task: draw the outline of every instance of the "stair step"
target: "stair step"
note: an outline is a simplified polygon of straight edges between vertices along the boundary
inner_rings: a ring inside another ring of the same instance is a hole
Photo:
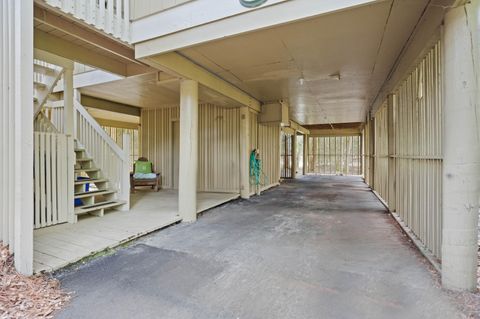
[[[93,179],[84,179],[75,181],[75,185],[81,185],[89,183],[97,183],[108,182],[108,180],[106,179],[95,179],[91,178]]]
[[[76,152],[82,152],[86,150],[83,148],[78,147],[73,150]]]
[[[79,169],[74,169],[75,173],[86,172],[96,172],[101,170],[98,168],[81,168]]]
[[[52,73],[56,71],[55,69],[49,66],[48,66],[34,62],[34,72],[37,73],[48,73],[46,72]]]
[[[34,81],[34,85],[43,89],[47,87],[47,84],[46,84],[42,82]]]
[[[78,215],[84,214],[89,212],[96,211],[102,209],[112,208],[118,206],[122,205],[126,203],[125,201],[115,200],[111,201],[106,201],[98,203],[91,205],[80,206],[76,208],[75,209],[75,214]]]
[[[93,161],[93,159],[91,158],[77,158],[76,161],[79,162],[86,162]]]
[[[95,196],[105,195],[112,194],[116,192],[115,190],[94,190],[96,191],[83,192],[79,193],[75,193],[74,199],[82,198],[85,198]]]

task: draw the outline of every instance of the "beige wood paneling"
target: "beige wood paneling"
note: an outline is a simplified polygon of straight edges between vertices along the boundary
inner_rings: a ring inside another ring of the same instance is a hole
[[[198,190],[214,192],[239,192],[240,185],[239,176],[239,128],[240,114],[238,108],[224,108],[210,104],[199,104],[199,130],[198,141],[199,145],[198,162]],[[174,122],[179,120],[179,106],[174,106],[142,110],[140,134],[142,143],[141,154],[153,161],[156,169],[162,173],[162,182],[164,188],[172,188],[176,186],[174,174],[175,170],[174,141]]]
[[[399,85],[393,91],[396,104],[393,110],[393,120],[395,154],[390,157],[395,159],[395,210],[399,217],[405,224],[435,257],[441,258],[442,220],[442,208],[443,135],[443,103],[442,99],[443,91],[441,43],[437,42],[427,53]],[[388,204],[392,200],[388,193],[388,181],[389,177],[387,114],[387,107],[385,103],[375,114],[375,142],[374,188]]]
[[[198,154],[199,158],[198,167],[198,180],[197,185],[199,191],[215,191],[240,192],[240,168],[239,164],[240,154],[239,138],[240,128],[240,112],[239,108],[223,108],[209,104],[201,104],[199,112],[199,143]]]

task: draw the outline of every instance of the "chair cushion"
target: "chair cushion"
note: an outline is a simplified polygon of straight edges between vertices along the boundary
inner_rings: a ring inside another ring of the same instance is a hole
[[[154,173],[135,173],[133,176],[134,179],[142,180],[149,179],[156,179],[156,176],[158,176]]]
[[[135,173],[146,174],[152,173],[152,163],[149,161],[136,161],[135,164]]]

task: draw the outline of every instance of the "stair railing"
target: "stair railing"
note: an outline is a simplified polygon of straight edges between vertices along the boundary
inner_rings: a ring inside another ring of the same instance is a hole
[[[130,143],[129,136],[125,133],[124,140],[123,149],[111,138],[99,124],[76,99],[74,102],[75,126],[74,134],[76,139],[85,149],[96,165],[102,172],[105,178],[109,180],[110,188],[117,190],[118,198],[127,203],[119,208],[122,210],[129,210],[130,190]]]

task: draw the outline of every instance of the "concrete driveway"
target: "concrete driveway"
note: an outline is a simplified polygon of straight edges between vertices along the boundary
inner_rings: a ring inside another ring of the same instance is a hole
[[[441,290],[427,263],[408,241],[381,204],[359,177],[305,177],[287,183],[250,200],[238,200],[209,211],[194,224],[179,224],[154,233],[111,255],[96,259],[78,268],[67,270],[57,275],[64,288],[74,292],[73,301],[57,318],[250,318],[436,318],[456,318],[460,316],[449,297]]]

